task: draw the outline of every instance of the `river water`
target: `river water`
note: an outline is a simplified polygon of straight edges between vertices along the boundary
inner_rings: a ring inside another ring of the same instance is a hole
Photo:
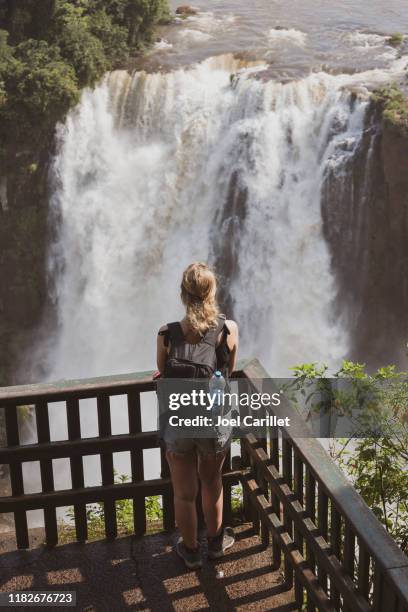
[[[408,13],[404,0],[393,0],[386,2],[379,0],[346,1],[324,0],[256,0],[249,2],[242,0],[199,0],[192,5],[200,9],[198,14],[179,21],[162,32],[162,53],[154,60],[160,65],[171,68],[202,60],[210,56],[231,52],[247,54],[270,61],[277,76],[290,78],[314,70],[350,71],[385,66],[398,53],[386,43],[388,36],[396,32],[406,33],[408,29]],[[171,4],[174,9],[180,4],[172,0]]]

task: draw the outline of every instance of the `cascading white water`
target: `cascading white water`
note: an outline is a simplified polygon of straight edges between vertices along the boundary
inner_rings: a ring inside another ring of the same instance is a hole
[[[85,91],[77,109],[71,113],[59,133],[59,152],[54,166],[60,182],[53,201],[60,218],[60,234],[50,262],[63,264],[56,282],[59,323],[57,342],[48,357],[49,378],[80,377],[154,368],[155,335],[160,324],[181,316],[178,288],[182,270],[189,262],[223,256],[214,252],[213,235],[223,233],[231,175],[236,174],[239,187],[247,192],[246,211],[241,223],[237,261],[238,275],[228,288],[234,302],[234,314],[242,329],[241,356],[258,355],[273,375],[286,375],[290,366],[305,360],[325,360],[334,365],[347,351],[347,334],[333,318],[331,308],[336,292],[327,249],[321,230],[320,191],[326,166],[337,162],[358,144],[362,131],[366,103],[358,100],[351,108],[349,92],[342,90],[340,78],[318,73],[298,82],[285,84],[248,77],[257,66],[247,67],[229,55],[208,60],[194,67],[163,74],[113,72],[93,91]]]

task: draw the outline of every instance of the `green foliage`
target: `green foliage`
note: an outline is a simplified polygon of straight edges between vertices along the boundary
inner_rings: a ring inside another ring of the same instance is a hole
[[[376,90],[373,95],[373,100],[380,105],[382,109],[384,121],[399,131],[406,136],[408,135],[408,96],[395,84]]]
[[[398,372],[394,366],[386,366],[369,375],[364,365],[344,360],[341,368],[327,379],[327,367],[314,364],[304,364],[294,368],[295,380],[288,386],[289,398],[300,405],[299,395],[309,407],[310,412],[332,409],[337,415],[352,415],[356,426],[356,433],[368,431],[369,426],[374,422],[377,427],[377,435],[334,441],[334,446],[340,444],[340,449],[331,452],[332,456],[339,464],[385,528],[394,538],[404,552],[408,552],[408,372]],[[348,384],[341,384],[344,380]]]
[[[110,67],[109,59],[105,54],[102,42],[95,36],[91,32],[89,26],[89,19],[82,8],[73,6],[71,3],[63,2],[58,2],[57,9],[54,20],[54,27],[51,36],[52,41],[59,46],[62,56],[71,64],[75,71],[80,86],[93,83]]]
[[[7,92],[7,105],[3,106],[2,118],[8,130],[13,130],[23,138],[27,130],[36,129],[42,122],[44,118],[55,123],[61,115],[65,113],[71,105],[78,101],[78,92],[74,69],[68,65],[62,60],[58,47],[51,45],[44,41],[37,41],[32,39],[18,45],[14,50],[13,57],[8,62],[3,72],[3,76]]]
[[[394,33],[394,34],[390,36],[387,40],[388,44],[395,47],[399,47],[404,41],[405,37],[403,34],[399,33]]]
[[[88,22],[90,32],[100,41],[104,51],[105,57],[109,58],[112,67],[116,67],[126,62],[129,52],[129,48],[127,44],[128,32],[126,27],[112,23],[112,19],[107,14],[105,10],[98,10],[90,16]]]
[[[390,438],[371,439],[367,438],[358,441],[353,450],[347,450],[348,440],[335,457],[339,464],[349,477],[356,489],[360,493],[379,520],[393,537],[404,552],[408,553],[408,461],[406,456],[398,451]]]
[[[87,516],[88,538],[90,540],[104,539],[105,535],[105,527],[104,506],[103,502],[98,502],[87,506]],[[133,510],[133,500],[129,499],[116,500],[116,514],[118,534],[122,536],[130,535],[134,533]],[[157,531],[161,527],[163,516],[162,507],[160,501],[160,496],[148,496],[145,501],[147,531],[152,532]],[[75,541],[74,512],[74,507],[69,507],[66,513],[67,519],[59,522],[59,543],[65,543]],[[115,483],[121,483],[128,482],[130,478],[126,475],[117,475],[115,471]]]
[[[40,0],[0,0],[0,162],[9,147],[35,148],[52,133],[56,122],[63,119],[68,110],[78,101],[81,87],[94,84],[106,71],[125,64],[130,54],[141,50],[152,40],[154,25],[169,18],[168,0]],[[27,164],[37,163],[37,159],[32,158]]]
[[[243,513],[243,492],[242,485],[240,484],[231,488],[231,505],[232,513],[239,516]]]
[[[0,112],[2,107],[6,104],[7,100],[7,94],[6,85],[4,77],[5,72],[10,62],[12,57],[12,53],[11,48],[7,45],[8,38],[8,34],[5,30],[0,30]]]

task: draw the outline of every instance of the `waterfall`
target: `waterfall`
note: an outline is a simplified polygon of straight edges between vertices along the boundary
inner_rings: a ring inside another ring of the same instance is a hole
[[[367,101],[355,99],[343,86],[341,78],[322,73],[284,84],[266,79],[256,62],[248,64],[229,55],[209,59],[191,68],[165,73],[113,71],[93,90],[85,90],[79,105],[58,132],[58,153],[54,164],[55,186],[52,208],[59,222],[59,234],[49,257],[58,313],[58,327],[55,341],[48,353],[48,378],[82,377],[148,369],[155,367],[155,335],[160,324],[180,318],[179,285],[183,268],[195,259],[213,262],[222,279],[224,302],[241,327],[241,356],[257,355],[273,375],[286,375],[290,366],[305,360],[326,361],[334,366],[348,351],[348,335],[340,318],[335,316],[336,284],[330,269],[330,253],[322,232],[321,195],[326,169],[339,164],[356,149],[362,136]]]
[[[50,290],[56,306],[57,322],[54,336],[50,332],[35,361],[42,364],[47,380],[78,378],[153,369],[155,365],[155,338],[159,325],[182,317],[179,289],[182,270],[194,260],[212,262],[221,278],[221,300],[227,314],[240,324],[240,357],[258,356],[272,376],[287,376],[290,367],[304,361],[324,361],[334,368],[349,351],[348,325],[336,312],[337,290],[322,209],[327,203],[328,183],[335,174],[337,186],[349,183],[348,167],[363,138],[367,101],[349,92],[342,77],[319,73],[295,82],[282,83],[270,80],[262,62],[245,62],[228,55],[209,59],[191,68],[162,73],[114,71],[93,90],[84,90],[81,101],[57,130],[57,153],[53,167],[52,224],[57,234],[49,253]],[[51,439],[67,439],[67,428],[64,404],[49,404]],[[82,436],[97,435],[96,401],[80,400]],[[113,434],[128,432],[126,403],[120,396],[111,398]],[[100,484],[100,461],[95,455],[84,462],[86,486]],[[142,402],[142,427],[156,428],[155,403],[150,393]],[[149,477],[159,477],[160,459],[156,448],[143,451]],[[58,488],[70,487],[69,460],[56,460]],[[114,468],[121,474],[130,472],[129,453],[114,453]],[[24,476],[27,491],[39,490],[40,473],[31,466]]]

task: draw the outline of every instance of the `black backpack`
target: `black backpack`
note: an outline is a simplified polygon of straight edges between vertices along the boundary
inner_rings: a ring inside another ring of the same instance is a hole
[[[187,342],[179,322],[169,323],[166,330],[158,333],[164,336],[164,343],[166,347],[170,345],[168,356],[163,374],[163,378],[209,379],[216,370],[220,370],[224,375],[228,375],[229,348],[226,341],[229,331],[225,321],[225,315],[219,315],[216,327],[209,329],[198,343],[193,344]],[[217,339],[222,331],[224,337],[217,348]]]

